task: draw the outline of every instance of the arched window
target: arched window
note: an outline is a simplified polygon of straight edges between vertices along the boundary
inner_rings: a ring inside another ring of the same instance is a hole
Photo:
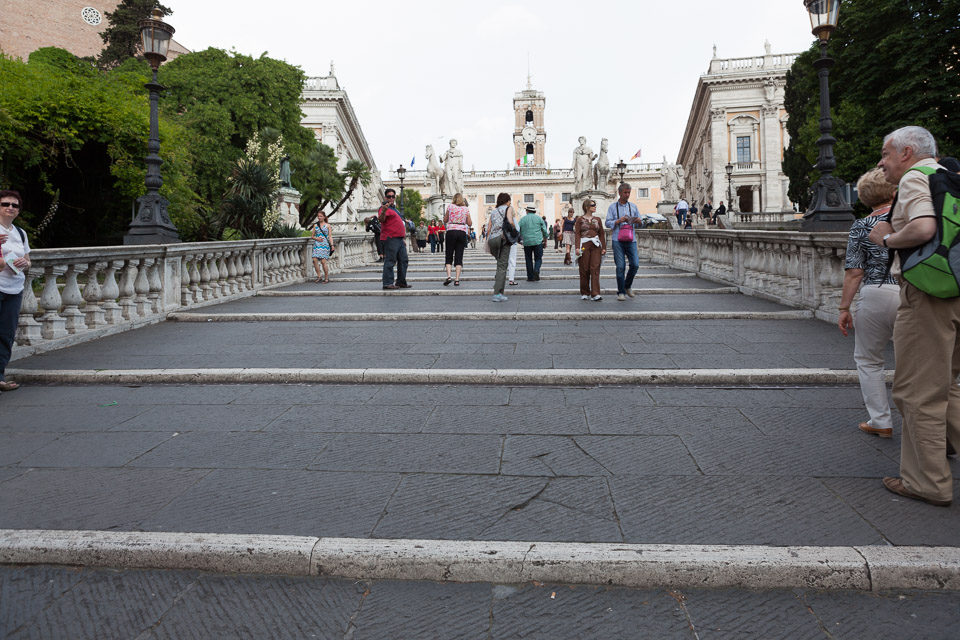
[[[526,110],[525,122],[530,123],[534,122],[534,118],[532,110]]]
[[[533,155],[534,153],[534,145],[528,143],[526,146],[525,153],[528,155]]]

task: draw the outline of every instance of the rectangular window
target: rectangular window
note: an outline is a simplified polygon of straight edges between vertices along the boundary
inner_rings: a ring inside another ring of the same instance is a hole
[[[562,193],[561,196],[561,202],[565,203],[570,202],[571,198],[571,193]]]
[[[647,188],[638,188],[636,191],[636,197],[639,198],[649,198],[649,189]]]
[[[524,203],[532,203],[535,201],[534,194],[524,194]]]
[[[750,136],[739,136],[736,138],[737,146],[737,163],[748,163],[752,161],[750,150]]]
[[[491,194],[487,194],[486,196],[485,194],[485,203],[488,204],[495,204],[495,195]]]

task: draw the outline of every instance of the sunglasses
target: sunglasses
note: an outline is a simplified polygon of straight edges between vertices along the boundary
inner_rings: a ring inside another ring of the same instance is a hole
[[[18,203],[14,202],[0,202],[0,207],[4,207],[16,209],[18,209],[22,206]]]
[[[395,199],[396,196],[394,195],[388,195],[384,197],[387,199]]]

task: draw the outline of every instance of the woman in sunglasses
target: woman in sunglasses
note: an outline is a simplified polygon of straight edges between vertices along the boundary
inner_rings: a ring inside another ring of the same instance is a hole
[[[24,271],[30,268],[29,247],[25,232],[13,224],[21,210],[21,199],[18,191],[2,190],[0,194],[0,269],[0,391],[4,392],[16,390],[19,386],[16,382],[5,382],[4,375],[5,368],[10,359],[18,322],[25,279]]]
[[[606,254],[606,239],[603,224],[596,215],[597,203],[592,200],[587,200],[582,203],[583,215],[576,219],[575,228],[575,249],[579,266],[581,299],[585,300],[602,301],[600,285],[600,269],[602,257]]]

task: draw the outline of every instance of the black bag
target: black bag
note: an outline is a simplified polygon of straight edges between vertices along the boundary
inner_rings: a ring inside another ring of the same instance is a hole
[[[502,226],[502,234],[505,241],[508,245],[515,245],[519,240],[519,230],[509,222],[505,210]]]

